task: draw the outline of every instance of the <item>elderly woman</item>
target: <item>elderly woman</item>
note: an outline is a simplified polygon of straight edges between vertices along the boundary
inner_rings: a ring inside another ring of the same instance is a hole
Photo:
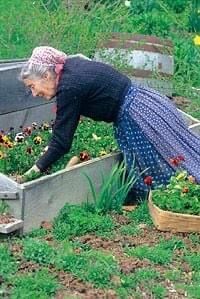
[[[183,168],[200,182],[200,138],[196,135],[189,131],[180,114],[168,98],[151,89],[137,86],[126,76],[109,65],[90,60],[83,56],[68,56],[62,52],[50,47],[38,47],[33,50],[32,56],[21,71],[21,78],[26,86],[31,90],[33,96],[39,96],[49,100],[56,96],[57,106],[57,111],[52,138],[46,151],[29,171],[42,172],[63,155],[70,150],[74,134],[79,122],[80,114],[98,121],[113,122],[115,134],[120,149],[126,158],[127,168],[130,170],[134,162],[137,173],[143,172],[134,187],[139,192],[143,192],[148,188],[145,184],[145,177],[151,177],[153,181],[152,187],[167,183],[176,170],[176,164],[172,161],[181,161]]]

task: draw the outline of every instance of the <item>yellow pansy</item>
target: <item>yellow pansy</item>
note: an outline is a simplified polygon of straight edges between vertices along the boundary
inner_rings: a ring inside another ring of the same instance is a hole
[[[6,147],[11,148],[15,145],[10,141],[7,141],[5,144]]]
[[[10,141],[8,137],[7,137],[5,134],[2,138],[4,142],[6,142]]]
[[[43,139],[39,136],[36,136],[34,139],[34,143],[37,144],[41,144],[42,140]]]
[[[195,45],[200,46],[200,35],[196,35],[193,40]]]

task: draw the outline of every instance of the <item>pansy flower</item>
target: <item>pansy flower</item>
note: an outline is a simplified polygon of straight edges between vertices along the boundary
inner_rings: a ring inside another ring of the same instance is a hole
[[[47,122],[46,122],[44,122],[41,127],[43,131],[44,130],[46,131],[49,130],[50,126]]]
[[[32,125],[32,127],[34,130],[37,129],[38,126],[36,122],[33,122]]]
[[[171,164],[176,167],[178,167],[181,163],[185,161],[185,158],[181,155],[179,155],[173,158],[170,158],[169,160],[170,164]]]
[[[32,147],[27,147],[26,151],[28,154],[32,154],[33,150]]]
[[[18,133],[17,133],[14,140],[17,142],[23,142],[24,140],[24,136],[22,132]]]
[[[82,151],[84,152],[80,152],[79,157],[81,162],[82,160],[82,162],[85,161],[86,161],[90,159],[89,153],[86,151]]]
[[[5,147],[10,148],[14,147],[13,146],[13,143],[10,141],[8,141],[4,143]]]
[[[8,142],[9,141],[10,141],[8,137],[9,136],[3,135],[3,137],[2,138],[4,143]]]
[[[36,136],[33,141],[34,141],[34,143],[38,145],[42,143],[42,138],[40,136]]]
[[[32,131],[32,127],[28,126],[30,127],[25,127],[23,130],[24,135],[29,136],[31,135]]]

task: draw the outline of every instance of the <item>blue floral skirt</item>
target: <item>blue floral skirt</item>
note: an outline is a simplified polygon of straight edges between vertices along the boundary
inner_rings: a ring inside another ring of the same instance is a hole
[[[200,181],[200,137],[190,131],[182,118],[182,116],[171,101],[165,96],[151,89],[132,85],[123,100],[121,105],[117,120],[114,125],[114,132],[120,149],[124,155],[129,171],[134,166],[138,176],[138,180],[133,187],[138,193],[148,191],[149,187],[144,181],[145,177],[151,176],[153,180],[151,188],[153,189],[161,185],[166,185],[169,181],[170,177],[176,172],[176,167],[170,163],[170,159],[180,156],[184,157],[181,166],[188,171],[188,173],[194,176],[199,183]]]

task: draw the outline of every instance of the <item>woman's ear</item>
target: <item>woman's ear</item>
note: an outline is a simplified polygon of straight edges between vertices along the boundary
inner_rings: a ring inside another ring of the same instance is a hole
[[[47,71],[43,74],[42,79],[43,79],[47,81],[51,80],[52,78],[52,74],[48,71]]]

